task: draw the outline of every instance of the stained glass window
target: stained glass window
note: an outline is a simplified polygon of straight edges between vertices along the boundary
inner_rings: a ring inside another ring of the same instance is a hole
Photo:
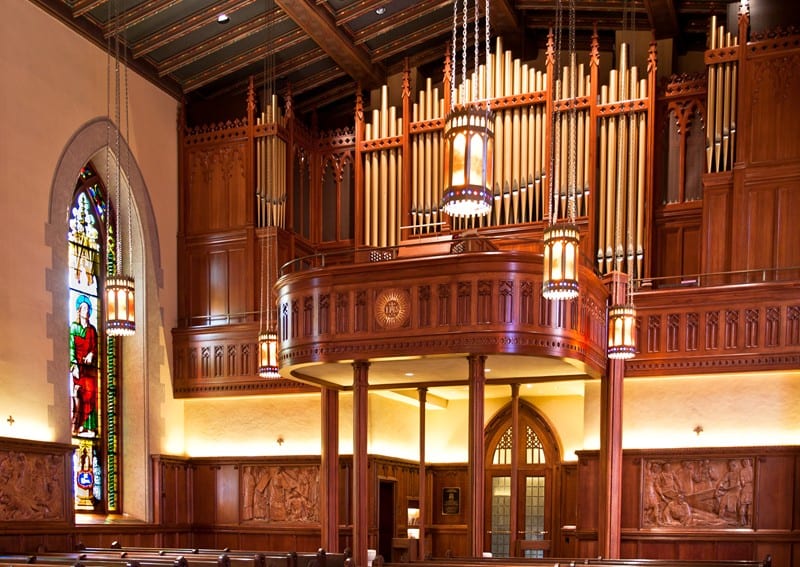
[[[119,481],[117,390],[118,375],[116,364],[117,340],[106,336],[103,327],[103,287],[105,276],[114,271],[113,223],[109,222],[110,211],[99,176],[90,164],[82,169],[77,182],[69,217],[68,241],[69,383],[71,406],[72,444],[76,447],[73,459],[73,482],[75,510],[79,512],[109,513],[118,511]]]

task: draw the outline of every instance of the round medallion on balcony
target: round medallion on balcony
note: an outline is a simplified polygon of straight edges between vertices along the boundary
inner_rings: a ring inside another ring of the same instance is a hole
[[[379,326],[388,329],[393,329],[401,327],[408,321],[410,306],[409,295],[407,291],[395,288],[391,288],[382,291],[377,297],[375,301],[375,318]]]

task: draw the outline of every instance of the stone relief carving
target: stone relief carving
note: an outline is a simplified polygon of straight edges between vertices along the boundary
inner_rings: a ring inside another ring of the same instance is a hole
[[[249,465],[242,468],[242,520],[281,523],[319,523],[319,471],[318,467]]]
[[[65,519],[64,480],[64,461],[60,456],[10,451],[0,451],[0,519],[7,521],[49,521]]]
[[[753,482],[753,458],[729,458],[725,459],[696,459],[692,460],[644,459],[642,463],[643,474],[642,527],[685,527],[752,528]]]

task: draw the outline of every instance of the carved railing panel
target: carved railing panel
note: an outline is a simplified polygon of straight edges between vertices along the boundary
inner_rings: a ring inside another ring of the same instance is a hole
[[[697,372],[719,372],[794,369],[800,367],[800,285],[795,283],[760,283],[735,286],[702,288],[694,287],[638,293],[635,298],[638,318],[637,335],[638,352],[634,358],[626,362],[626,376],[639,376],[681,374]]]
[[[468,353],[511,353],[573,358],[583,362],[599,376],[605,369],[605,310],[607,290],[600,280],[586,268],[581,269],[582,295],[579,301],[546,301],[541,296],[541,256],[529,253],[499,251],[490,253],[462,253],[313,269],[284,276],[278,283],[278,297],[281,365],[288,366],[314,361],[330,361],[415,354]],[[336,310],[336,325],[327,324],[331,308]],[[334,302],[321,300],[328,297],[335,298]]]

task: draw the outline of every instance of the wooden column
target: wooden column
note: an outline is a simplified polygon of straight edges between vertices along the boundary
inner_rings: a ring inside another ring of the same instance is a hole
[[[368,414],[368,370],[371,363],[364,361],[357,361],[353,363],[354,372],[353,389],[353,544],[353,558],[357,566],[367,566],[367,551],[369,547],[368,534],[368,499],[367,436]]]
[[[608,359],[607,374],[601,381],[600,417],[599,490],[598,554],[604,558],[615,559],[620,557],[621,533],[622,446],[622,408],[624,369],[624,359]],[[612,272],[605,281],[611,290],[610,300],[613,305],[622,302],[625,296],[627,276],[619,272]]]
[[[523,437],[520,427],[519,416],[519,384],[511,384],[512,426],[512,444],[511,467],[511,495],[516,494],[519,486],[519,448],[520,442]],[[520,539],[520,534],[524,540],[524,526],[518,526],[518,504],[519,498],[511,498],[510,515],[511,513],[510,526],[511,535],[510,540],[510,556],[516,556],[517,540]]]
[[[468,467],[470,498],[470,511],[469,524],[471,556],[478,558],[482,556],[484,544],[484,523],[485,501],[484,470],[484,403],[485,381],[485,355],[469,355],[469,404]]]
[[[427,552],[425,548],[426,527],[426,496],[427,492],[426,471],[426,410],[427,388],[422,387],[418,389],[419,406],[419,486],[418,490],[419,512],[418,529],[419,527],[418,559],[425,559]]]
[[[339,391],[323,387],[321,393],[321,426],[322,432],[320,489],[322,510],[320,515],[321,527],[321,547],[329,552],[338,552],[339,544],[338,521],[339,514],[338,497],[339,490],[338,473],[339,448],[338,441],[339,419]]]

